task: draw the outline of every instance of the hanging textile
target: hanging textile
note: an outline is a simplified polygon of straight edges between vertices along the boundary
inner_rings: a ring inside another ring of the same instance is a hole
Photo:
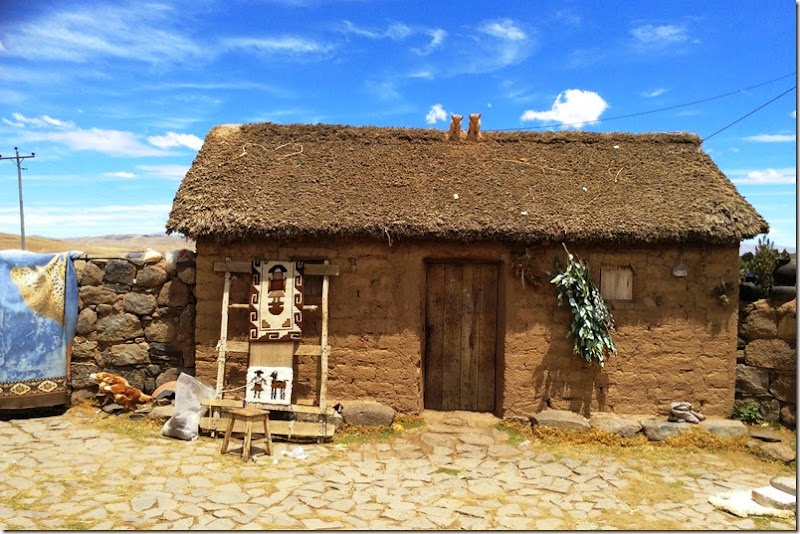
[[[275,261],[265,261],[255,260],[252,266],[252,280],[250,304],[250,341],[300,341],[301,332],[303,297],[303,262]]]
[[[71,345],[75,333],[78,311],[78,290],[73,261],[75,253],[38,254],[17,250],[0,251],[0,409],[18,409],[60,405],[68,402],[67,384]]]

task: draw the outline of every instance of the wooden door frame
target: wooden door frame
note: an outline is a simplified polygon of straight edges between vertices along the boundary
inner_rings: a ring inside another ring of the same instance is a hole
[[[495,352],[495,382],[494,386],[495,394],[494,410],[490,413],[498,417],[502,417],[503,411],[505,364],[506,304],[506,291],[507,277],[505,267],[506,263],[502,258],[474,256],[470,257],[455,256],[423,257],[423,282],[420,286],[420,330],[419,334],[421,350],[420,355],[420,393],[421,407],[424,411],[425,404],[426,342],[427,306],[428,266],[432,263],[457,263],[490,264],[498,265],[498,283]]]

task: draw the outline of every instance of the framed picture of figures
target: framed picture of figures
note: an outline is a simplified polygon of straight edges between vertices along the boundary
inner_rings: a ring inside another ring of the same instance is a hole
[[[248,404],[255,403],[290,405],[292,396],[293,367],[252,366],[248,368],[245,400]]]

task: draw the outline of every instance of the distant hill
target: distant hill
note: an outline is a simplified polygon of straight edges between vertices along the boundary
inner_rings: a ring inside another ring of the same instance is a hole
[[[142,235],[134,234],[122,234],[118,235],[93,236],[57,239],[35,236],[26,236],[26,249],[33,252],[59,252],[71,250],[84,252],[88,254],[103,254],[116,255],[128,252],[144,251],[149,248],[161,252],[179,249],[195,249],[195,242],[177,235],[153,234]],[[20,235],[0,233],[0,249],[20,249]]]

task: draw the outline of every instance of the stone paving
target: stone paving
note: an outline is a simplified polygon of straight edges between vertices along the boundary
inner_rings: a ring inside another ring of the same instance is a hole
[[[567,530],[598,529],[689,529],[694,530],[795,529],[796,521],[737,517],[716,509],[708,501],[709,496],[723,491],[768,485],[771,476],[759,468],[733,464],[712,454],[698,453],[687,459],[691,469],[644,458],[593,454],[509,442],[509,435],[490,424],[455,426],[437,422],[405,432],[392,440],[343,444],[316,444],[276,443],[273,457],[261,455],[246,464],[233,454],[219,455],[221,440],[204,437],[191,443],[153,435],[131,436],[97,428],[96,419],[103,415],[77,417],[68,415],[0,422],[0,529],[44,530],[65,529],[205,530],[270,529],[397,529],[410,530],[457,529]],[[629,490],[648,482],[675,489],[680,499],[651,502]],[[306,459],[286,455],[301,446]]]

